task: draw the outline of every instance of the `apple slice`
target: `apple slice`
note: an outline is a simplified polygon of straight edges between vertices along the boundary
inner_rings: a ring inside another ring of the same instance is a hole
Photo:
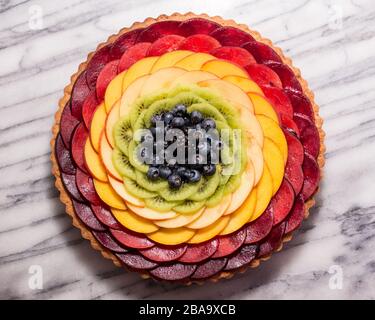
[[[177,50],[181,43],[185,38],[181,36],[175,35],[167,35],[163,37],[156,40],[151,46],[148,50],[147,55],[148,56],[160,56],[166,53]]]
[[[256,186],[262,177],[263,171],[264,162],[262,149],[259,145],[255,140],[254,138],[250,138],[252,139],[248,139],[247,146],[247,155],[248,159],[250,159],[254,167],[254,186]]]
[[[159,57],[157,57],[157,59],[151,70],[151,74],[161,69],[174,66],[178,61],[192,54],[192,52],[191,51],[181,50],[177,50],[165,54]]]
[[[265,162],[270,172],[272,178],[273,186],[272,190],[273,196],[277,192],[282,182],[284,174],[284,161],[283,156],[280,150],[274,142],[268,138],[264,139],[263,153]]]
[[[194,53],[185,57],[180,60],[176,62],[174,66],[177,67],[182,68],[188,71],[194,71],[201,70],[202,65],[206,62],[215,59],[215,57],[207,53],[204,53],[200,52],[198,53]]]
[[[110,184],[117,194],[128,204],[130,204],[134,206],[143,207],[145,206],[144,202],[130,194],[126,189],[123,184],[123,183],[113,178],[109,175],[108,178]]]
[[[95,112],[92,119],[90,129],[90,139],[93,147],[96,152],[100,151],[99,150],[100,138],[104,128],[107,116],[106,109],[105,105],[103,103],[98,106],[98,107]]]
[[[120,117],[120,100],[115,103],[108,115],[106,119],[105,125],[105,129],[104,131],[107,141],[112,149],[115,147],[115,143],[113,133],[113,129]]]
[[[188,242],[194,235],[195,234],[195,230],[190,229],[183,227],[179,228],[173,229],[161,229],[153,233],[149,234],[148,235],[149,238],[154,241],[165,245],[177,245],[179,244]]]
[[[123,78],[122,84],[122,88],[121,92],[124,92],[129,86],[132,83],[137,79],[141,77],[150,73],[152,68],[155,63],[159,58],[160,57],[148,57],[143,59],[142,59],[137,62],[128,69],[124,77]]]
[[[118,210],[111,207],[111,211],[116,220],[122,225],[126,228],[135,232],[142,233],[151,233],[156,231],[159,229],[152,221],[145,219],[144,219],[137,215],[129,211],[122,210]]]
[[[250,52],[240,47],[227,46],[223,46],[215,49],[210,52],[213,55],[219,59],[222,59],[230,61],[240,66],[245,66],[252,63],[256,63],[256,61]]]
[[[278,116],[273,107],[265,98],[260,95],[256,93],[249,92],[248,95],[253,103],[255,114],[259,115],[263,115],[271,119],[277,123],[279,123],[279,121]]]
[[[218,77],[208,72],[201,71],[197,70],[198,71],[190,71],[185,73],[181,75],[175,79],[170,83],[170,87],[176,86],[182,84],[196,84],[202,81],[210,80],[219,79]]]
[[[188,37],[181,43],[179,49],[182,50],[187,50],[195,52],[203,52],[207,53],[221,46],[219,42],[215,39],[207,35],[201,34],[197,34]]]
[[[197,267],[195,264],[191,264],[173,263],[174,264],[163,265],[156,268],[152,270],[150,270],[150,274],[154,277],[161,280],[174,281],[183,281],[184,279],[188,279],[195,271]]]
[[[216,75],[220,78],[222,78],[229,75],[242,77],[247,78],[249,77],[248,73],[243,68],[225,60],[216,59],[214,60],[210,60],[203,64],[201,70],[204,71],[210,72]]]
[[[107,177],[107,173],[105,168],[98,154],[93,148],[89,138],[87,140],[84,149],[84,158],[86,166],[92,176],[98,180],[103,181],[101,182],[106,182],[108,181]]]
[[[160,227],[167,228],[177,228],[185,226],[190,223],[197,219],[201,216],[205,209],[205,207],[202,208],[196,212],[191,214],[181,214],[177,216],[177,217],[162,221],[154,221],[155,224]]]
[[[122,182],[122,178],[114,167],[112,159],[113,150],[110,146],[108,142],[104,133],[103,131],[101,138],[100,143],[100,145],[99,154],[104,165],[104,166],[109,174],[116,179]]]
[[[143,218],[155,221],[158,220],[164,220],[174,218],[178,216],[178,215],[175,211],[159,212],[153,209],[146,207],[141,207],[132,205],[131,203],[127,203],[128,208],[134,213],[142,217]]]
[[[102,200],[104,202],[111,207],[115,208],[116,209],[125,210],[126,208],[124,201],[122,199],[116,192],[109,183],[103,182],[96,179],[94,179],[94,185],[97,192],[99,196]]]
[[[245,92],[251,92],[256,93],[262,96],[264,95],[261,89],[255,82],[251,80],[247,77],[236,76],[232,75],[227,75],[229,76],[224,76],[222,79],[225,81],[229,82],[237,86]]]
[[[203,242],[211,239],[220,233],[225,227],[228,223],[230,219],[230,218],[229,214],[228,216],[223,216],[217,220],[217,221],[210,225],[204,228],[197,230],[195,231],[197,231],[193,237],[187,242],[193,244],[201,243]]]
[[[257,192],[257,198],[256,205],[254,211],[254,213],[249,220],[249,222],[255,220],[261,215],[262,215],[265,210],[267,207],[272,197],[273,189],[273,183],[271,175],[269,170],[266,164],[264,164],[263,174],[256,188]]]

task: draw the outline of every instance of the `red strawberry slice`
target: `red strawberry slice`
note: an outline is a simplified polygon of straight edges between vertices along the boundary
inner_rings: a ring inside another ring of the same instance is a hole
[[[169,20],[171,21],[165,21],[157,22],[151,25],[144,30],[140,33],[137,39],[137,42],[153,42],[164,36],[169,35],[179,35],[180,31],[179,30],[180,21],[175,21]]]
[[[287,65],[277,62],[266,62],[265,65],[272,69],[272,70],[276,72],[281,80],[283,88],[290,88],[300,92],[302,92],[302,88],[299,82],[293,72]]]
[[[310,154],[306,153],[305,152],[305,156],[304,161],[302,167],[305,179],[304,179],[302,191],[301,193],[304,198],[305,199],[309,199],[315,192],[317,190],[320,178],[320,170],[318,165],[316,161]]]
[[[164,54],[165,53],[177,50],[182,42],[185,38],[181,36],[175,35],[167,35],[157,40],[152,44],[148,50],[147,55],[148,56],[159,56]]]
[[[307,97],[307,96],[300,92],[297,92],[290,89],[285,89],[284,91],[288,96],[292,104],[294,113],[298,113],[306,115],[313,122],[315,122],[315,119],[313,109],[310,101]]]
[[[110,62],[101,70],[97,79],[96,86],[96,95],[98,100],[101,101],[104,99],[105,92],[109,84],[114,77],[118,74],[118,70],[119,60],[114,60]]]
[[[246,237],[246,229],[242,229],[236,232],[225,236],[219,237],[218,238],[219,243],[218,247],[216,251],[213,255],[212,258],[219,258],[227,256],[231,254],[240,247],[243,243]]]
[[[300,132],[300,140],[306,152],[315,158],[318,156],[320,149],[320,139],[318,130],[313,122],[309,118],[304,115],[295,113],[294,120],[298,127]]]
[[[110,55],[111,45],[106,45],[97,51],[88,63],[86,71],[86,77],[87,83],[90,88],[91,89],[95,89],[98,76],[100,72],[104,67],[110,60]]]
[[[291,103],[288,97],[280,88],[269,86],[261,86],[262,90],[264,94],[270,102],[279,116],[283,115],[290,118],[293,118],[293,108]]]
[[[188,20],[181,23],[179,27],[179,34],[180,34],[186,37],[196,34],[209,34],[215,30],[221,27],[218,23],[206,19],[198,18],[193,18]]]
[[[195,35],[193,35],[188,37],[180,44],[179,49],[182,50],[189,50],[195,52],[201,52],[208,53],[216,48],[220,47],[221,46],[219,42],[213,38],[207,35],[199,34]]]
[[[95,216],[90,207],[87,205],[73,200],[72,202],[75,213],[84,224],[91,229],[99,231],[103,231],[107,229],[99,222],[99,221]]]
[[[112,45],[110,52],[110,60],[115,60],[120,58],[126,50],[135,44],[137,39],[139,35],[144,29],[145,28],[140,28],[125,33],[117,38],[115,42]]]
[[[116,240],[122,244],[127,247],[138,249],[144,249],[149,248],[154,246],[155,244],[144,235],[134,233],[125,229],[120,230],[110,229],[110,231],[113,236]]]
[[[267,210],[271,210],[273,213],[273,226],[283,221],[293,207],[295,195],[294,196],[294,191],[291,185],[288,181],[284,179],[279,189],[275,195],[274,195],[269,204]]]
[[[92,119],[94,113],[99,103],[97,99],[97,94],[95,91],[91,91],[87,98],[85,100],[82,110],[82,115],[86,128],[90,129],[90,126]]]
[[[282,61],[278,54],[269,46],[260,42],[256,41],[250,41],[252,42],[245,43],[242,47],[251,53],[254,58],[255,58],[256,62],[262,64],[267,61],[271,61],[282,62]]]
[[[191,279],[198,280],[209,278],[213,276],[222,270],[223,270],[226,265],[227,261],[227,258],[221,258],[219,259],[212,259],[199,265],[198,266],[194,273],[191,277]]]
[[[120,246],[116,241],[109,233],[108,231],[106,232],[104,232],[92,231],[92,233],[96,239],[101,245],[110,250],[119,253],[126,253],[128,250],[125,248]]]
[[[63,141],[66,148],[70,149],[71,143],[72,133],[79,123],[79,121],[71,114],[71,110],[70,105],[68,102],[63,109],[60,121],[60,133]]]
[[[256,82],[258,85],[263,86],[272,86],[280,88],[282,88],[282,84],[280,79],[278,75],[271,69],[264,65],[258,64],[251,64],[247,66],[244,67],[249,74],[252,80]]]
[[[98,205],[102,203],[99,197],[96,192],[91,176],[88,175],[79,169],[77,169],[76,176],[76,182],[78,189],[81,194],[86,200],[94,205]]]
[[[80,202],[84,202],[85,201],[81,195],[78,189],[76,184],[75,175],[71,175],[63,173],[61,173],[61,176],[63,184],[66,190],[70,195],[72,198]]]
[[[245,245],[241,247],[241,248],[235,255],[229,258],[228,257],[228,261],[224,270],[227,271],[234,270],[249,264],[252,261],[256,258],[258,250],[258,246],[256,245]]]
[[[244,243],[247,244],[252,244],[260,241],[266,237],[270,232],[272,228],[273,224],[273,212],[270,210],[265,210],[265,212],[255,220],[250,223],[245,227],[246,233],[246,237]]]
[[[83,119],[82,118],[82,107],[85,100],[89,94],[90,93],[90,89],[87,83],[86,78],[86,71],[83,71],[78,77],[74,84],[72,92],[71,101],[71,112],[72,116],[79,120]]]
[[[140,251],[141,254],[145,257],[153,261],[158,262],[167,262],[171,261],[176,260],[182,256],[186,250],[187,246],[185,245],[177,246],[173,247],[169,246],[162,247],[158,245],[154,245],[156,246],[146,249]]]
[[[288,147],[288,160],[290,160],[296,163],[297,164],[302,165],[304,158],[304,150],[302,145],[298,138],[293,134],[287,130],[283,130],[287,143]]]
[[[296,124],[293,119],[286,116],[282,114],[280,117],[280,121],[282,126],[283,127],[293,134],[297,136],[299,139],[300,135],[300,132]]]
[[[56,158],[59,165],[60,170],[65,173],[70,175],[74,175],[76,171],[70,152],[64,145],[60,134],[59,134],[56,139],[55,152]]]
[[[156,278],[161,279],[159,280],[179,281],[183,280],[189,277],[193,274],[196,269],[197,266],[193,264],[191,265],[183,264],[179,263],[175,263],[170,265],[160,266],[150,271],[150,274]]]
[[[228,46],[224,47],[220,47],[213,50],[209,53],[220,59],[223,59],[228,60],[237,64],[241,66],[245,66],[249,64],[256,63],[256,62],[253,56],[247,51],[246,50],[239,47],[233,47]]]
[[[110,210],[109,210],[102,205],[104,204],[98,205],[92,205],[91,203],[91,208],[96,216],[100,222],[109,227],[113,229],[122,229],[122,227],[113,216]]]
[[[260,245],[259,250],[258,257],[263,257],[269,254],[278,249],[282,242],[282,238],[284,234],[285,230],[286,223],[285,221],[273,227],[273,228],[270,233],[264,240]]]
[[[73,136],[71,146],[71,153],[74,161],[77,166],[83,171],[87,173],[86,166],[85,168],[84,152],[84,148],[86,141],[88,137],[88,132],[85,127],[83,123],[80,123],[76,128],[73,134]]]
[[[206,242],[198,244],[188,246],[185,252],[179,259],[180,262],[191,263],[201,262],[201,261],[205,260],[214,254],[214,253],[217,249],[218,245],[218,241],[217,239],[213,239],[213,240]]]
[[[210,34],[210,36],[211,36],[220,42],[222,46],[238,46],[238,47],[248,42],[253,41],[254,41],[254,38],[249,34],[239,29],[232,27],[222,27],[218,29],[217,29]]]
[[[296,197],[296,199],[293,208],[290,213],[286,221],[286,227],[285,234],[292,232],[300,226],[304,218],[305,210],[305,205],[303,197],[300,195]]]
[[[132,269],[142,270],[146,270],[154,268],[159,264],[146,259],[137,253],[126,253],[124,254],[116,254],[116,255],[120,260],[123,263],[128,267]]]
[[[121,72],[128,69],[130,67],[136,62],[141,59],[145,57],[149,48],[152,44],[148,42],[140,42],[129,48],[122,56],[119,63],[118,67],[118,71]]]

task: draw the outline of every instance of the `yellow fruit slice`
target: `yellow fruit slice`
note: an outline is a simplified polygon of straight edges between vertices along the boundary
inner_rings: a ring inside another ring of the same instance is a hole
[[[278,117],[272,105],[263,97],[258,94],[254,93],[248,93],[248,95],[253,103],[254,109],[256,115],[263,115],[271,119],[277,123],[279,123]]]
[[[123,72],[117,75],[109,84],[105,92],[104,103],[106,112],[108,113],[114,104],[121,98],[122,90],[122,86],[123,80],[125,76],[127,73],[127,71],[123,71]]]
[[[102,182],[98,180],[94,179],[93,180],[95,189],[101,200],[111,207],[122,210],[125,210],[126,208],[125,204],[121,197],[114,190],[109,183]]]
[[[273,183],[271,175],[268,168],[266,164],[265,163],[262,177],[259,182],[256,188],[257,192],[257,196],[256,205],[254,210],[254,214],[251,216],[250,221],[252,221],[259,217],[265,210],[267,207],[272,197],[273,193]]]
[[[126,115],[130,112],[131,108],[131,106],[136,100],[139,96],[142,88],[144,84],[149,77],[149,75],[145,75],[138,78],[127,87],[123,93],[120,104],[120,108],[119,113],[121,118],[122,117]]]
[[[257,93],[263,96],[264,96],[263,92],[259,86],[258,87],[257,83],[251,80],[247,77],[243,77],[239,76],[230,75],[222,78],[223,80],[231,83],[237,86],[243,90],[245,92],[252,92]]]
[[[283,157],[281,152],[277,146],[271,139],[265,138],[264,142],[263,151],[265,163],[266,163],[271,175],[273,183],[273,194],[275,194],[279,188],[282,182],[284,174],[284,164]]]
[[[187,56],[178,61],[174,66],[182,68],[188,71],[191,71],[200,70],[203,64],[208,61],[216,59],[215,58],[215,57],[209,54],[205,53],[194,53],[192,54]]]
[[[140,77],[141,77],[150,73],[153,65],[158,59],[158,57],[148,57],[140,60],[135,63],[127,70],[126,74],[123,79],[122,84],[122,92],[124,92],[129,86],[133,82]]]
[[[247,143],[247,156],[249,160],[250,158],[252,162],[254,167],[254,186],[256,186],[261,178],[261,177],[263,173],[263,167],[264,163],[263,154],[262,148],[259,145],[255,140],[254,138],[250,138]]]
[[[114,126],[119,119],[120,115],[119,116],[120,106],[120,100],[118,100],[112,108],[109,113],[106,119],[105,126],[105,135],[108,142],[111,148],[114,148],[115,144],[113,134],[113,130]]]
[[[151,220],[164,220],[174,218],[179,215],[177,213],[173,211],[163,212],[159,212],[153,209],[146,207],[141,207],[135,206],[129,203],[127,203],[128,208],[134,213],[138,215],[143,218]]]
[[[198,230],[197,230],[196,234],[187,242],[194,244],[201,243],[210,239],[211,239],[217,235],[225,228],[228,223],[230,219],[230,218],[229,214],[228,216],[223,216],[216,221],[216,222],[205,228]]]
[[[130,204],[141,207],[144,207],[145,205],[143,201],[135,197],[129,193],[128,192],[125,187],[123,183],[115,179],[108,175],[108,179],[110,184],[119,197],[123,199],[128,204]]]
[[[105,106],[102,102],[95,111],[92,120],[90,127],[90,137],[92,145],[96,152],[100,151],[99,150],[100,138],[102,132],[105,125],[107,115],[106,113]]]
[[[111,211],[117,221],[126,228],[135,232],[142,233],[151,233],[157,231],[159,228],[151,221],[142,218],[137,215],[132,213],[129,211],[119,210],[112,208],[111,207]]]
[[[152,68],[151,73],[153,73],[160,69],[174,66],[177,62],[184,58],[193,54],[191,51],[183,50],[178,50],[166,53],[159,57],[155,63]]]
[[[112,157],[113,150],[110,146],[107,140],[106,136],[103,131],[102,137],[101,135],[100,149],[99,154],[106,170],[111,176],[120,181],[122,181],[122,177],[119,174],[115,168],[113,164]]]
[[[182,227],[183,228],[169,229],[160,229],[157,231],[153,233],[148,234],[148,237],[152,240],[159,243],[167,245],[175,245],[187,242],[190,239],[194,236],[195,232],[194,230],[189,229]]]
[[[162,221],[154,221],[155,224],[160,227],[167,228],[177,228],[182,227],[192,222],[200,217],[204,211],[204,207],[202,208],[196,212],[191,214],[181,214],[174,218]]]
[[[243,69],[226,60],[214,59],[216,60],[212,60],[208,61],[202,65],[201,70],[204,71],[210,72],[216,75],[220,78],[222,78],[226,76],[238,76],[242,77],[247,78],[249,77],[247,72]]]
[[[193,71],[187,72],[184,74],[176,78],[170,85],[170,87],[183,84],[195,84],[202,81],[209,80],[219,79],[218,77],[208,72],[197,70],[198,71]]]
[[[85,162],[88,169],[92,176],[98,180],[105,182],[108,181],[107,176],[106,170],[98,154],[93,148],[89,138],[86,142],[85,144],[84,151]]]

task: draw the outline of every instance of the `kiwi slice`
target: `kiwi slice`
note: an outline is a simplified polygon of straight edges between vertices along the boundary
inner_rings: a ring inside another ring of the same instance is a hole
[[[190,113],[194,111],[198,111],[204,115],[206,117],[212,118],[217,121],[224,122],[225,124],[226,120],[220,112],[213,106],[208,103],[196,103],[187,108],[187,111]]]
[[[141,113],[140,113],[138,117],[134,123],[132,123],[132,128],[134,133],[137,133],[138,130],[141,130],[146,128],[146,126],[144,118],[147,111],[148,110],[145,110]]]
[[[216,190],[214,194],[207,199],[205,205],[208,207],[213,207],[219,204],[223,197],[224,197],[224,193],[225,187],[224,185],[220,185]]]
[[[185,183],[178,189],[173,189],[169,187],[167,189],[163,189],[159,191],[159,195],[168,201],[182,201],[189,198],[190,197],[199,190],[200,187],[203,182],[202,178],[201,180],[195,183]]]
[[[201,209],[205,204],[205,200],[201,201],[199,201],[185,200],[184,202],[174,207],[173,210],[179,213],[183,214],[187,214],[194,213]]]
[[[151,118],[156,114],[160,114],[164,112],[169,111],[176,105],[174,104],[173,104],[171,99],[162,99],[164,100],[157,101],[152,104],[146,111],[144,115],[144,122],[146,126],[148,129],[151,125]]]
[[[160,212],[165,212],[170,210],[174,207],[178,205],[181,202],[175,201],[168,201],[159,196],[153,196],[155,197],[151,197],[144,200],[145,201],[145,205],[150,208]]]
[[[241,182],[241,178],[242,174],[240,173],[241,174],[236,174],[231,176],[225,185],[224,189],[224,193],[225,195],[233,192],[239,187]]]
[[[199,88],[198,86],[190,84],[178,84],[178,85],[170,89],[168,93],[168,97],[171,98],[172,98],[181,93],[186,92],[190,92],[194,91],[198,88]]]
[[[124,179],[124,185],[126,190],[134,196],[140,198],[144,199],[142,198],[148,199],[146,198],[151,198],[157,195],[157,194],[148,190],[147,190],[141,186],[134,180],[127,178],[128,179]]]
[[[206,199],[210,197],[216,190],[219,185],[220,181],[220,175],[219,170],[216,170],[215,174],[210,177],[207,177],[203,179],[203,183],[202,184],[196,193],[189,197],[189,200],[197,201],[201,201]]]
[[[171,104],[172,102],[173,106],[180,104],[182,104],[188,107],[194,104],[200,103],[204,103],[205,101],[193,92],[182,92],[178,94],[171,99]]]
[[[165,189],[169,187],[167,181],[160,178],[154,181],[149,179],[146,174],[139,171],[136,171],[136,180],[139,185],[146,189],[150,191],[155,191],[157,192],[161,190],[161,189]]]
[[[133,140],[132,140],[129,145],[129,154],[128,156],[130,164],[136,169],[144,173],[147,173],[149,167],[147,164],[143,163],[141,159],[139,157],[139,149],[141,145],[137,145],[135,141]]]
[[[112,156],[112,160],[115,168],[121,176],[129,178],[135,180],[136,176],[134,167],[130,164],[129,159],[126,155],[119,150],[119,149],[115,148],[113,151]]]
[[[133,134],[132,127],[130,121],[130,117],[126,116],[125,116],[116,123],[113,130],[113,134],[115,142],[116,147],[117,147],[126,155],[128,155],[128,149],[130,141],[133,139]]]

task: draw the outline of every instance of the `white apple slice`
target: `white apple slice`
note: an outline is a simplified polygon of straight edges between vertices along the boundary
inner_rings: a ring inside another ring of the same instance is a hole
[[[145,206],[144,202],[127,192],[125,188],[123,183],[108,175],[108,179],[110,184],[117,194],[123,199],[124,199],[127,205],[131,204],[138,207],[143,207]]]
[[[119,174],[115,168],[113,164],[112,157],[113,150],[109,144],[105,135],[103,131],[100,141],[99,154],[104,165],[109,174],[116,179],[122,182],[122,178]]]
[[[178,50],[166,53],[159,57],[157,57],[157,61],[155,63],[152,68],[151,73],[153,73],[160,69],[174,66],[177,62],[184,58],[193,54],[191,51],[185,50]]]
[[[114,148],[115,144],[113,134],[113,130],[114,126],[119,119],[120,115],[119,116],[120,108],[120,101],[117,101],[110,111],[106,119],[105,126],[105,135],[108,142],[111,148]]]
[[[130,108],[131,106],[139,96],[143,86],[146,81],[149,77],[149,75],[143,75],[130,84],[123,93],[121,100],[119,113],[120,117],[122,117],[126,115],[130,112]]]
[[[205,209],[205,207],[202,208],[196,212],[191,214],[181,214],[174,218],[163,221],[154,221],[155,224],[160,227],[167,228],[177,228],[182,227],[192,222],[197,219],[201,216]]]
[[[159,212],[153,209],[147,207],[143,207],[135,206],[129,203],[127,203],[127,207],[134,213],[140,216],[140,217],[154,221],[154,223],[158,220],[164,220],[174,218],[179,215],[174,211],[163,212]]]
[[[253,138],[249,138],[247,142],[247,156],[249,160],[250,158],[252,162],[254,167],[254,186],[257,185],[261,178],[263,173],[264,162],[263,153],[261,148],[257,142]]]
[[[175,65],[176,67],[180,67],[188,71],[201,70],[202,65],[207,61],[215,59],[215,57],[209,54],[205,53],[194,53],[178,61]]]
[[[195,71],[190,71],[178,77],[171,82],[170,87],[177,86],[175,85],[190,84],[196,84],[202,81],[219,79],[218,77],[211,73],[197,70]]]

